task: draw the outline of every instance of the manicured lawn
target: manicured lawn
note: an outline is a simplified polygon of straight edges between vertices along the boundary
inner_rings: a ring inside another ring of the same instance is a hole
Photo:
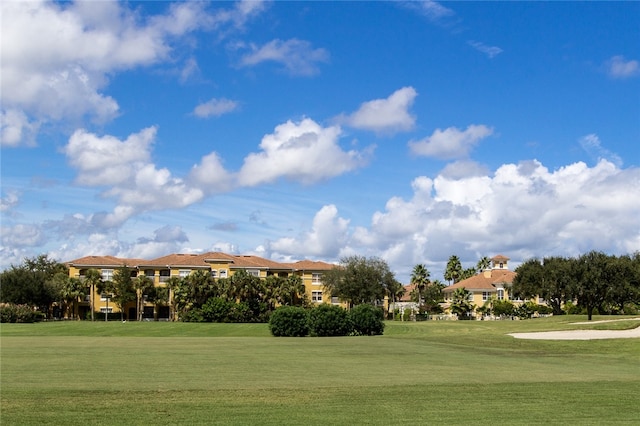
[[[42,424],[86,425],[91,424],[245,424],[249,425],[314,424],[569,424],[636,424],[640,418],[640,339],[581,341],[552,341],[516,340],[505,333],[584,328],[607,328],[603,324],[580,326],[569,324],[585,317],[560,317],[521,321],[389,323],[384,336],[335,338],[271,338],[266,325],[230,324],[61,322],[34,324],[5,324],[1,325],[0,424]],[[610,323],[610,328],[626,328],[639,325],[637,321]]]

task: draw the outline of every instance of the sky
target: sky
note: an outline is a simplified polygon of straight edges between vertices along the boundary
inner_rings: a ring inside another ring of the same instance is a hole
[[[631,2],[176,2],[57,2],[35,1],[2,1],[1,7],[1,204],[0,269],[20,264],[24,258],[45,254],[62,262],[93,254],[150,259],[172,253],[222,252],[257,255],[279,261],[307,259],[336,262],[349,254],[384,258],[401,282],[407,283],[413,266],[425,263],[433,279],[440,279],[449,256],[456,254],[467,268],[484,256],[507,255],[513,267],[532,257],[579,255],[592,250],[618,255],[640,251],[640,2]]]

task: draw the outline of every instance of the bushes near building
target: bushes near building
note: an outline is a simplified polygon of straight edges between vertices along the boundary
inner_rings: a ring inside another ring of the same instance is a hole
[[[271,315],[269,322],[269,328],[272,334],[277,337],[303,337],[309,335],[309,312],[306,308],[291,306],[283,306],[276,309]]]
[[[368,304],[362,304],[354,307],[349,313],[349,318],[353,328],[353,333],[357,335],[382,335],[384,330],[384,313],[382,309]]]

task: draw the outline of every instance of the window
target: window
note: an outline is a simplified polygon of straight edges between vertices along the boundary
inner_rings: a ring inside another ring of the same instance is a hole
[[[500,262],[499,264],[499,268],[502,269],[503,269],[504,265],[503,262]]]
[[[144,275],[152,279],[155,277],[155,270],[151,269],[148,269],[144,271]]]
[[[107,308],[105,307],[101,307],[100,310],[101,313],[111,313],[113,312],[113,308],[111,307]]]
[[[247,270],[247,272],[248,274],[256,277],[259,277],[259,270],[255,269],[251,269]]]
[[[483,292],[482,295],[482,299],[483,301],[487,301],[490,300],[491,296],[491,293],[489,292]]]
[[[107,299],[111,299],[113,296],[113,294],[109,293],[102,293],[100,299],[102,301],[107,301]]]
[[[322,301],[322,291],[312,291],[312,301],[316,303],[321,303]]]
[[[170,270],[166,269],[168,270],[160,270],[160,280],[158,280],[162,283],[163,282],[167,282],[170,278]]]
[[[338,297],[334,296],[332,296],[331,299],[331,303],[334,304],[339,304],[340,302]]]
[[[320,284],[322,283],[321,279],[322,275],[319,273],[312,273],[312,283],[315,284]]]
[[[100,272],[102,272],[102,280],[106,282],[107,281],[112,281],[113,277],[113,269],[104,269]]]
[[[473,296],[475,295],[471,292],[469,292],[468,296],[468,300],[471,301],[473,301]]]
[[[219,272],[219,277],[222,278],[226,278],[228,273],[226,269],[220,269]]]
[[[188,277],[191,271],[189,270],[179,270],[179,277],[182,278]]]
[[[499,289],[498,288],[497,293],[498,300],[504,300],[504,289]]]
[[[217,270],[214,269],[210,271],[210,277],[215,278],[217,277]]]

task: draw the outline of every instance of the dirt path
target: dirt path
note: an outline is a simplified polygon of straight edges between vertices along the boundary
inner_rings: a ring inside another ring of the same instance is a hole
[[[626,338],[640,338],[640,326],[635,328],[624,330],[569,330],[542,332],[520,333],[511,333],[508,335],[521,339],[550,340],[584,340],[603,339]],[[571,324],[593,324],[618,321],[640,321],[640,318],[635,318],[631,319],[609,320],[579,322]]]

